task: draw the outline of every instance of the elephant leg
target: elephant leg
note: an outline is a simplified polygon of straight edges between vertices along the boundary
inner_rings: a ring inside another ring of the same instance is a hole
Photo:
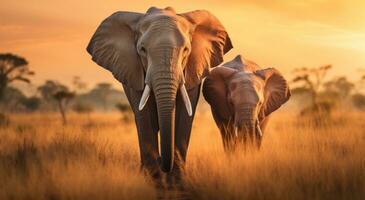
[[[156,117],[154,118],[150,116],[150,112],[154,112],[146,105],[143,111],[135,115],[135,119],[137,127],[141,162],[141,167],[146,169],[154,179],[161,179],[161,173],[159,164],[158,159],[159,159],[158,140],[158,126],[154,123],[158,123]]]
[[[181,182],[181,178],[184,168],[190,137],[191,133],[192,125],[193,120],[200,93],[200,84],[199,86],[188,91],[188,93],[191,103],[193,111],[193,116],[189,116],[188,114],[180,93],[178,93],[176,103],[175,131],[175,155],[174,164],[172,172],[168,174],[167,180],[169,184],[177,184],[177,185]]]
[[[135,121],[137,129],[138,135],[139,146],[141,163],[141,169],[146,169],[149,174],[155,181],[160,182],[161,180],[162,173],[159,166],[158,160],[159,156],[158,143],[158,130],[159,130],[156,106],[154,96],[151,94],[150,98],[142,111],[138,110],[139,101],[141,97],[142,93],[133,90],[124,86],[124,90],[127,97],[135,115]]]

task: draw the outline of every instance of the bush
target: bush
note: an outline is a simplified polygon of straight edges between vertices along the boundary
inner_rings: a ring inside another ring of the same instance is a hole
[[[365,110],[365,95],[359,94],[356,94],[352,95],[352,101],[355,107],[362,110]]]
[[[10,121],[8,117],[4,114],[0,113],[0,127],[5,127],[9,125],[10,123]]]
[[[324,115],[330,115],[333,110],[335,106],[330,102],[322,101],[324,102],[319,102],[311,106],[306,108],[301,111],[301,115],[319,115],[317,114]]]
[[[121,103],[117,103],[116,105],[117,109],[121,112],[123,116],[122,115],[122,120],[127,123],[131,122],[133,118],[132,111],[129,105],[127,104]]]
[[[89,113],[93,111],[93,107],[90,104],[81,102],[76,102],[73,106],[72,108],[75,112],[80,113]]]
[[[32,112],[38,109],[40,105],[41,101],[41,99],[37,97],[28,97],[30,98],[25,98],[21,100],[21,103],[27,110]]]

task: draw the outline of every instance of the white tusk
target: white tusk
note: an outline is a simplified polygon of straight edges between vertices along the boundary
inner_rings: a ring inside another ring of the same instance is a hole
[[[257,124],[257,130],[260,137],[264,136],[263,135],[263,134],[260,127],[260,123],[258,121]]]
[[[181,91],[182,97],[186,108],[189,116],[192,116],[192,108],[190,100],[186,89],[184,84],[182,84],[181,89],[180,87]]]
[[[236,138],[238,138],[238,129],[235,125],[234,129],[234,133]]]
[[[147,102],[149,98],[150,94],[150,90],[151,90],[148,84],[146,84],[145,88],[142,95],[139,105],[139,111],[141,111],[143,109]]]

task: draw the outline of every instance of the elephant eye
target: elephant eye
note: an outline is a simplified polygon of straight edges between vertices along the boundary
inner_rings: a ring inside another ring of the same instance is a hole
[[[140,53],[144,55],[146,55],[146,51],[145,47],[142,46],[140,49]]]
[[[188,54],[189,50],[186,46],[183,51],[183,52],[185,55]]]
[[[136,47],[138,48],[137,52],[142,56],[145,56],[147,53],[146,49],[142,43]]]

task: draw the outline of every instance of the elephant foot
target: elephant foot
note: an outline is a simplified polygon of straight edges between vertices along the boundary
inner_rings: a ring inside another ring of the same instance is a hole
[[[188,190],[180,189],[164,189],[162,190],[157,190],[157,199],[164,200],[169,200],[173,199],[186,200],[194,199],[191,194]]]
[[[160,169],[158,165],[154,165],[150,166],[144,165],[145,166],[141,166],[141,170],[143,171],[145,176],[150,180],[157,190],[159,188],[163,188],[165,187],[164,178],[164,174]]]
[[[184,188],[183,171],[183,169],[177,167],[171,172],[166,174],[166,182],[168,189],[175,190],[183,190]]]

